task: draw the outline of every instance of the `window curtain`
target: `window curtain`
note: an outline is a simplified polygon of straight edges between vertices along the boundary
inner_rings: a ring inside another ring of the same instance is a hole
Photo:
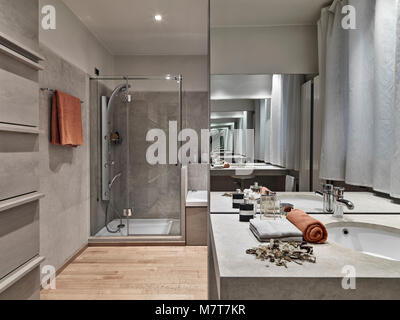
[[[387,193],[396,198],[400,198],[400,106],[400,37],[399,0],[355,0],[341,1],[337,0],[329,7],[322,10],[318,27],[321,89],[320,93],[323,109],[323,124],[320,173],[320,179],[344,181],[349,184],[370,187],[377,191]],[[348,4],[356,8],[356,30],[343,30],[341,23],[343,18],[342,7]]]
[[[272,84],[270,119],[269,123],[270,127],[270,133],[268,137],[270,139],[269,148],[267,155],[267,162],[276,165],[284,167],[285,163],[283,157],[283,151],[285,147],[283,143],[282,136],[283,125],[282,118],[282,75],[273,75]]]
[[[272,84],[272,93],[270,101],[266,100],[266,117],[264,143],[264,161],[271,164],[295,170],[299,170],[300,154],[300,134],[301,94],[301,86],[304,81],[304,76],[300,75],[273,75]]]

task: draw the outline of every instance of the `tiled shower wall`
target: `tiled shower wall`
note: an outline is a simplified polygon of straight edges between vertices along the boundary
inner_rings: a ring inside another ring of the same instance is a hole
[[[118,131],[122,138],[122,143],[118,145],[111,145],[114,164],[112,176],[121,171],[123,176],[115,185],[111,194],[111,201],[115,209],[119,212],[124,208],[135,208],[134,218],[171,218],[180,219],[180,174],[179,167],[174,165],[150,165],[146,159],[146,151],[151,142],[146,142],[146,135],[149,130],[154,128],[161,129],[167,133],[169,121],[179,121],[179,99],[178,92],[135,92],[131,103],[126,104],[117,98],[113,113],[113,131]]]

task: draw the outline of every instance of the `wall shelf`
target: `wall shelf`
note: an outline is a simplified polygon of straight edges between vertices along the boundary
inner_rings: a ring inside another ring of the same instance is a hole
[[[0,131],[13,132],[19,133],[34,134],[39,134],[39,129],[36,127],[32,127],[20,125],[10,124],[4,123],[0,123]]]
[[[38,256],[36,256],[21,266],[4,277],[0,280],[0,293],[1,293],[10,287],[34,269],[40,265],[40,263],[44,261],[44,257]]]
[[[46,196],[42,193],[38,192],[33,192],[28,194],[1,201],[0,202],[0,212],[19,206],[38,200]]]
[[[44,69],[39,63],[35,62],[34,61],[11,49],[2,44],[0,44],[0,53],[2,53],[9,56],[22,63],[35,70],[42,70]]]
[[[5,45],[3,46],[7,47],[25,57],[36,62],[42,61],[46,59],[36,51],[29,48],[23,44],[16,40],[1,32],[0,33],[0,44]]]

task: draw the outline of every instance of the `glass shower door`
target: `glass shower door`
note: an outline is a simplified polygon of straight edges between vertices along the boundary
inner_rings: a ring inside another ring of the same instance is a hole
[[[169,128],[181,128],[181,120],[180,85],[177,81],[164,79],[166,80],[149,80],[143,83],[133,83],[134,95],[133,101],[126,104],[128,110],[126,119],[128,132],[127,169],[128,173],[127,188],[128,205],[133,207],[134,215],[128,219],[129,229],[128,236],[177,236],[181,234],[181,166],[176,163],[169,163],[170,153],[177,148],[172,147],[169,153]]]
[[[104,77],[100,80],[107,83],[108,87],[115,89],[99,98],[103,108],[102,123],[102,131],[100,135],[103,146],[101,155],[102,179],[97,179],[102,185],[102,207],[107,221],[102,229],[94,235],[104,237],[123,236],[136,237],[182,237],[181,165],[173,160],[178,158],[177,153],[179,147],[176,135],[182,128],[182,109],[181,96],[182,81],[181,77],[164,76],[162,77]],[[91,212],[91,217],[96,214],[102,214]],[[176,139],[169,139],[170,134]]]

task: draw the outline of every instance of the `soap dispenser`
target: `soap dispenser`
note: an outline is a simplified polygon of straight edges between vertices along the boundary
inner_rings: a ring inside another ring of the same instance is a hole
[[[240,208],[240,204],[243,204],[244,202],[244,193],[242,193],[240,189],[238,189],[235,191],[237,192],[232,195],[232,208],[238,209]]]
[[[252,219],[254,218],[254,204],[250,203],[250,200],[247,198],[245,198],[243,204],[240,204],[239,217],[239,221],[244,222],[248,222]]]

